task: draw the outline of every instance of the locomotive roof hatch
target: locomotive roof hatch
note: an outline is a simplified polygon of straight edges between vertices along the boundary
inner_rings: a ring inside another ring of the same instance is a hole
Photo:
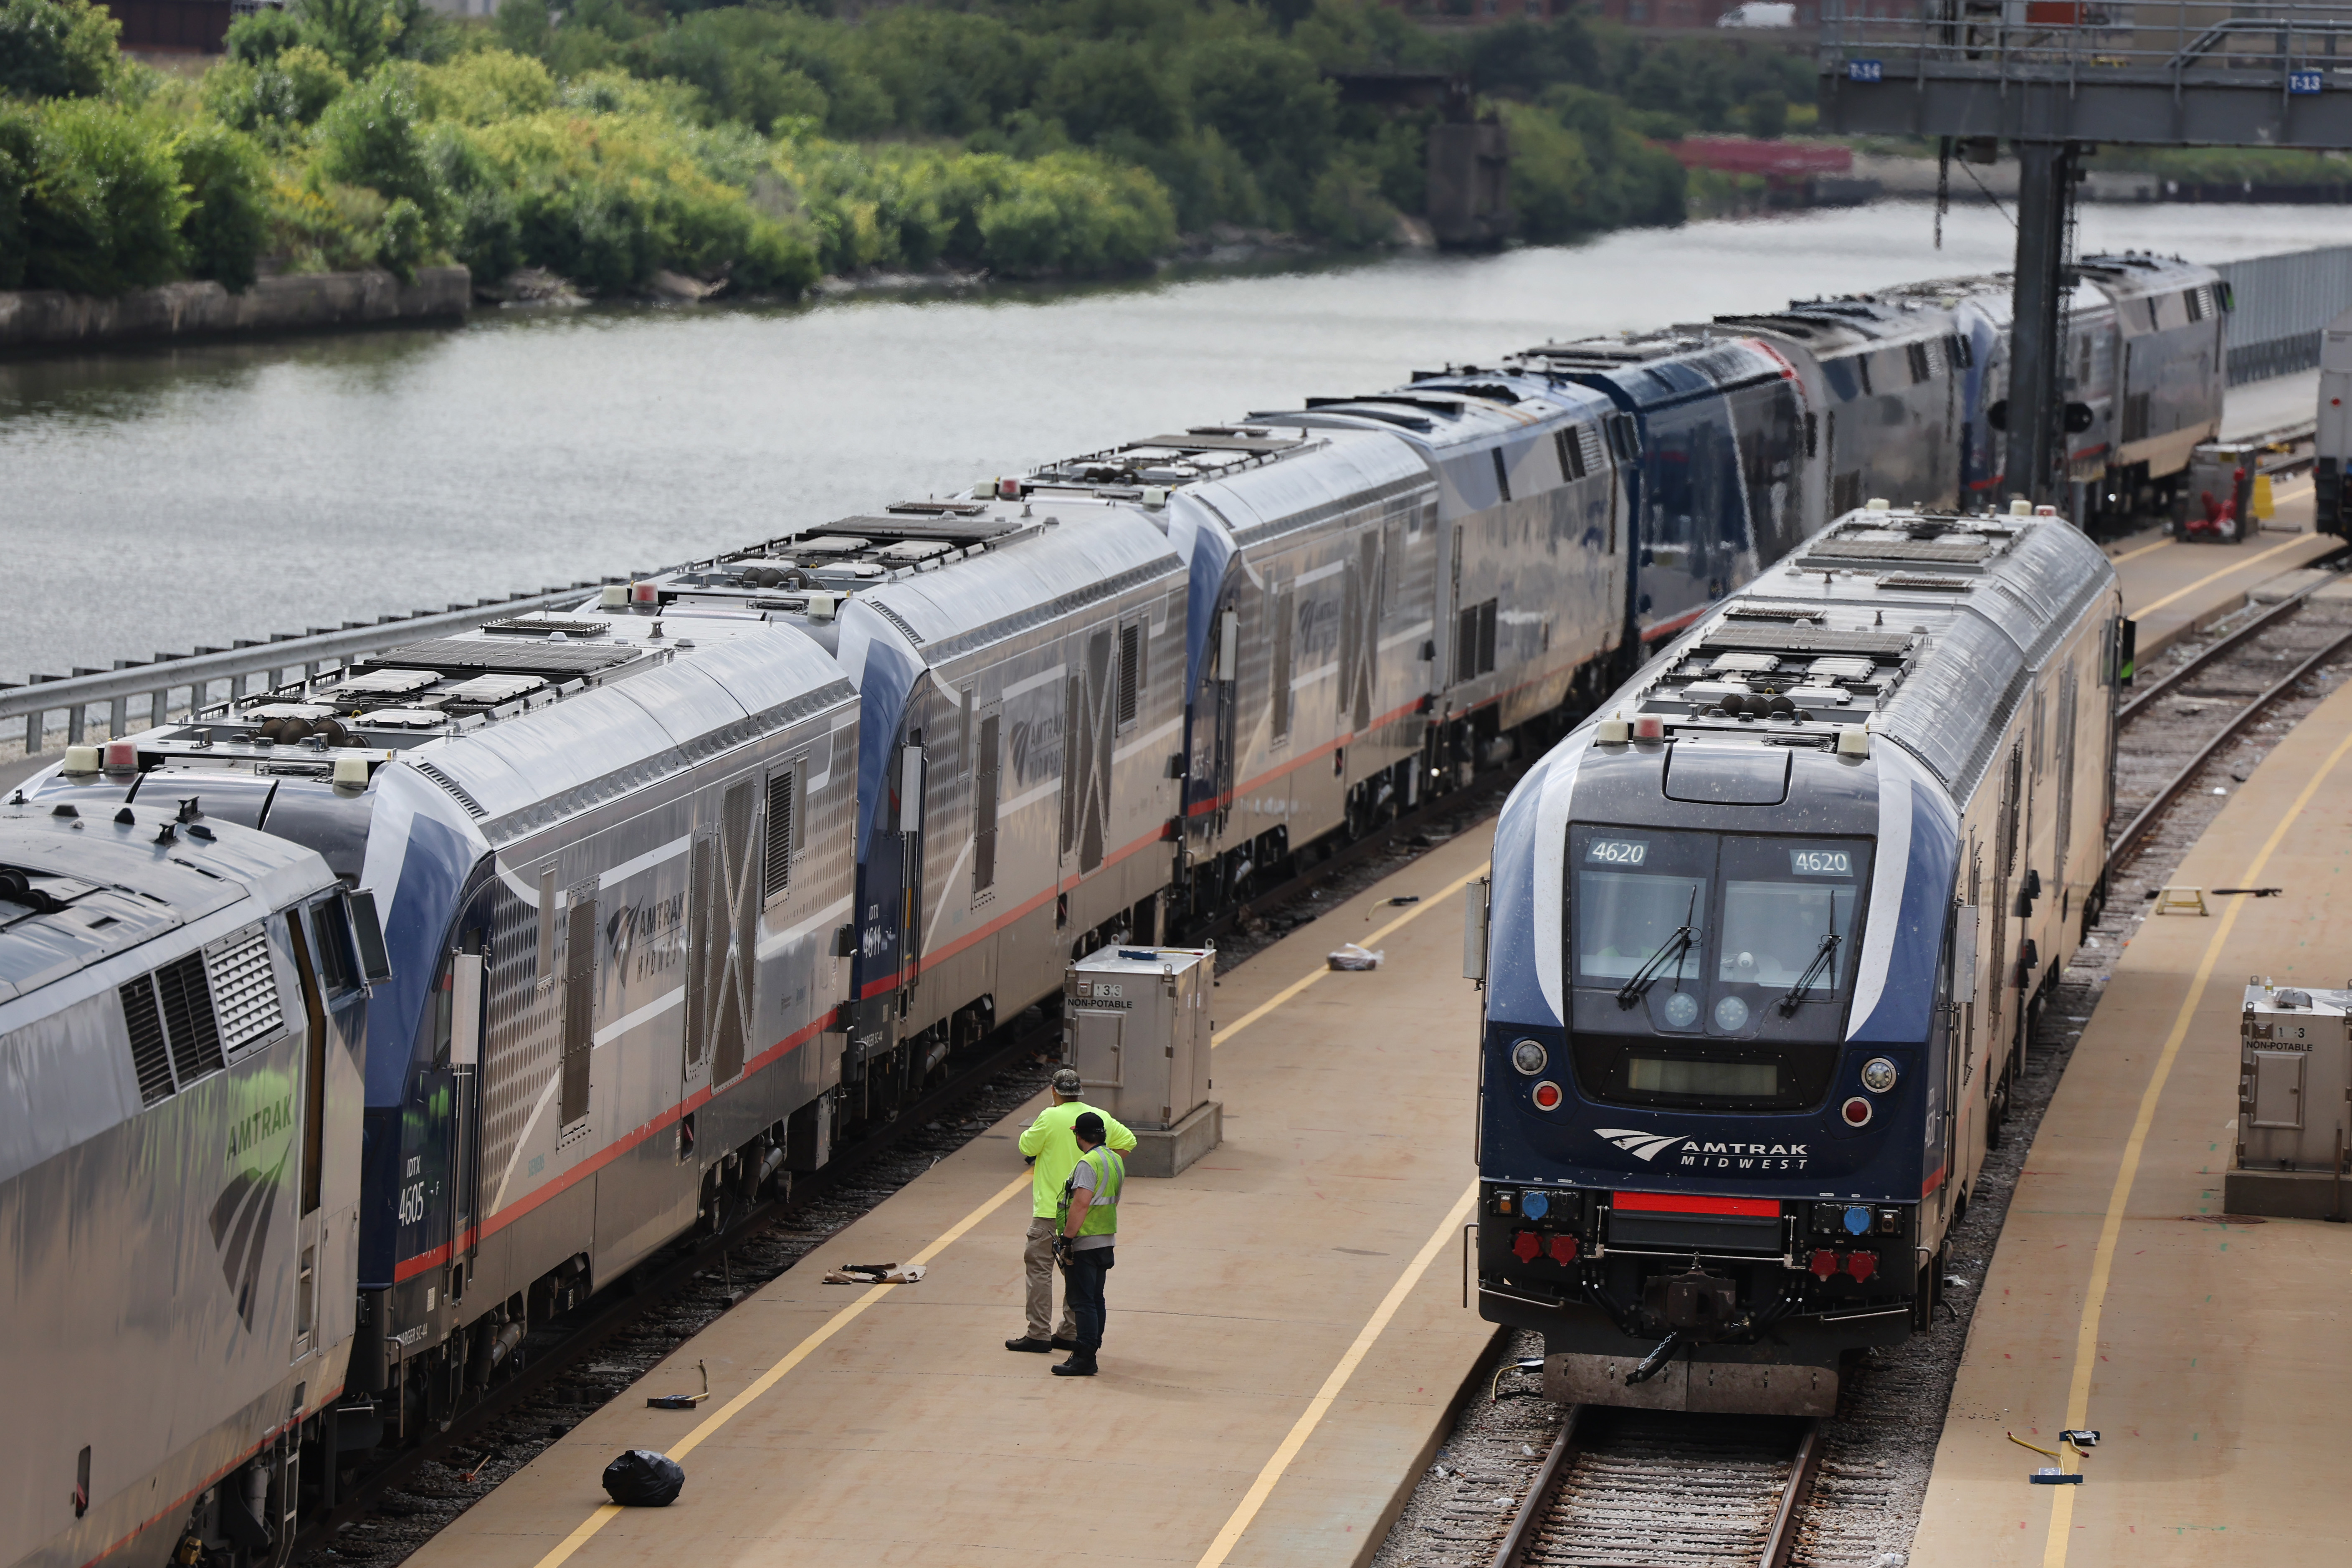
[[[2095,545],[2055,516],[1962,515],[1887,507],[1881,503],[1842,518],[1674,643],[1628,689],[1603,736],[1616,736],[1619,720],[1636,737],[1839,750],[1842,735],[1884,737],[1915,754],[1956,796],[1965,796],[1990,760],[1993,743],[2031,674],[2097,594],[2113,591],[2114,571]]]
[[[306,849],[230,826],[215,831],[198,809],[49,800],[0,807],[0,1002],[7,1001],[254,896],[278,905],[319,885],[325,870]]]

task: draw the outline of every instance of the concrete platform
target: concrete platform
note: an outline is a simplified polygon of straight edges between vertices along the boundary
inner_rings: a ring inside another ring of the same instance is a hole
[[[2230,388],[2226,391],[2221,438],[2226,442],[2253,441],[2315,422],[2319,371],[2313,369]]]
[[[2107,552],[2121,579],[2126,612],[2137,622],[2137,656],[2144,664],[2176,642],[2243,608],[2255,590],[2341,547],[2340,539],[2310,532],[2312,484],[2307,476],[2281,483],[2275,495],[2276,515],[2262,530],[2232,544],[2216,544],[2174,540],[2159,530],[2149,530],[2108,546]]]
[[[1463,1305],[1460,1238],[1472,1203],[1476,994],[1459,976],[1462,886],[1483,870],[1490,834],[1466,833],[1264,952],[1222,982],[1213,1082],[1224,1116],[1223,1145],[1171,1180],[1130,1182],[1097,1379],[1055,1379],[1049,1358],[1003,1351],[1021,1325],[1021,1258],[1030,1183],[1012,1142],[1036,1107],[1009,1116],[728,1314],[458,1519],[411,1561],[418,1568],[610,1568],[650,1563],[1017,1563],[1091,1555],[1202,1568],[1367,1563],[1432,1456],[1458,1394],[1496,1333]],[[669,1451],[688,1473],[683,1497],[667,1511],[624,1511],[604,1503],[597,1479],[611,1457],[633,1446]],[[864,1288],[819,1283],[833,1263],[923,1261],[920,1283]],[[642,1393],[690,1385],[698,1358],[709,1364],[714,1398],[696,1413],[644,1409]],[[1387,951],[1381,970],[1334,974],[1323,955],[1350,938]],[[1404,893],[1423,900],[1400,912],[1378,902]]]
[[[2352,917],[2352,687],[2346,687],[2280,740],[2188,856],[2174,880],[2204,886],[2283,885],[2277,899],[2217,899],[2212,917],[2147,919],[2122,956],[2032,1146],[1969,1334],[1911,1556],[1911,1568],[2247,1563],[2280,1568],[2352,1562],[2352,1511],[2339,1475],[2352,1417],[2352,1225],[2231,1218],[2222,1202],[2238,1103],[2239,1009],[2243,976],[2266,974],[2278,983],[2341,984],[2352,962],[2343,934]],[[2102,1430],[2080,1486],[2031,1486],[2027,1473],[2052,1461],[2011,1444],[2005,1433],[2053,1449],[2063,1427]]]

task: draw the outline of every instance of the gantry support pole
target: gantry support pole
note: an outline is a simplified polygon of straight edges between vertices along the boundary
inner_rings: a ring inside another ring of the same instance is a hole
[[[2065,450],[2063,368],[2065,345],[2060,340],[2063,299],[2072,284],[2065,250],[2078,143],[2015,142],[2020,171],[2012,326],[2005,424],[2008,436],[2007,487],[2040,504],[2063,497],[2063,460]]]

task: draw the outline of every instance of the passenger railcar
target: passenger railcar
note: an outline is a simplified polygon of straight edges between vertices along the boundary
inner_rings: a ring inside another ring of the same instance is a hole
[[[73,1568],[101,1559],[142,1568],[234,1547],[253,1553],[285,1542],[299,1491],[299,1455],[341,1394],[355,1324],[349,1280],[357,1242],[359,1088],[369,971],[381,977],[369,900],[345,892],[316,853],[226,822],[160,791],[146,803],[17,800],[0,810],[0,1113],[1,1373],[10,1414],[0,1432],[0,1563]]]
[[[1479,913],[1486,984],[1479,1123],[1480,1309],[1490,1320],[1543,1332],[1550,1395],[1575,1402],[1828,1414],[1843,1352],[1902,1340],[1927,1321],[1948,1231],[1967,1201],[2023,1048],[2026,1012],[2071,955],[2099,896],[2121,607],[2113,570],[2083,534],[2048,512],[1986,517],[1874,508],[1848,517],[1680,637],[1519,783],[1498,822],[1490,905]]]
[[[752,621],[666,622],[624,606],[614,616],[529,615],[429,641],[105,747],[101,768],[28,786],[37,803],[201,798],[215,814],[319,850],[343,880],[379,899],[393,966],[368,1014],[362,1143],[341,1155],[363,1191],[352,1270],[338,1282],[359,1301],[349,1419],[392,1428],[446,1417],[468,1387],[484,1385],[531,1323],[585,1296],[790,1163],[810,1169],[824,1158],[838,1054],[811,1048],[847,993],[857,711],[855,690],[823,649],[792,629]]]
[[[1806,468],[1820,450],[1819,421],[1797,371],[1785,355],[1754,338],[1720,340],[1680,332],[1542,345],[1512,358],[1513,367],[1601,393],[1628,419],[1617,455],[1629,500],[1628,648],[1672,635],[1811,532],[1826,514]]]
[[[1930,508],[1950,507],[1959,499],[1960,386],[1972,357],[1949,308],[1890,294],[1793,303],[1785,310],[1762,315],[1719,317],[1709,331],[1745,334],[1772,344],[1796,365],[1807,394],[1808,412],[1820,426],[1810,444],[1820,463],[1828,516],[1857,509],[1865,497],[1883,496]]]

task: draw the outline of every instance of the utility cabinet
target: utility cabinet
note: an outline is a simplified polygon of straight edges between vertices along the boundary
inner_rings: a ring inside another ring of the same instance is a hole
[[[1221,1140],[1221,1109],[1209,1099],[1214,948],[1112,946],[1079,959],[1066,972],[1063,1061],[1077,1070],[1087,1102],[1106,1111],[1138,1134],[1139,1147],[1127,1157],[1130,1175],[1172,1176]]]
[[[2281,988],[2250,979],[2241,1013],[2241,1061],[2234,1167],[2227,1177],[2225,1207],[2231,1212],[2315,1218],[2341,1213],[2343,1180],[2352,1151],[2352,991]]]

